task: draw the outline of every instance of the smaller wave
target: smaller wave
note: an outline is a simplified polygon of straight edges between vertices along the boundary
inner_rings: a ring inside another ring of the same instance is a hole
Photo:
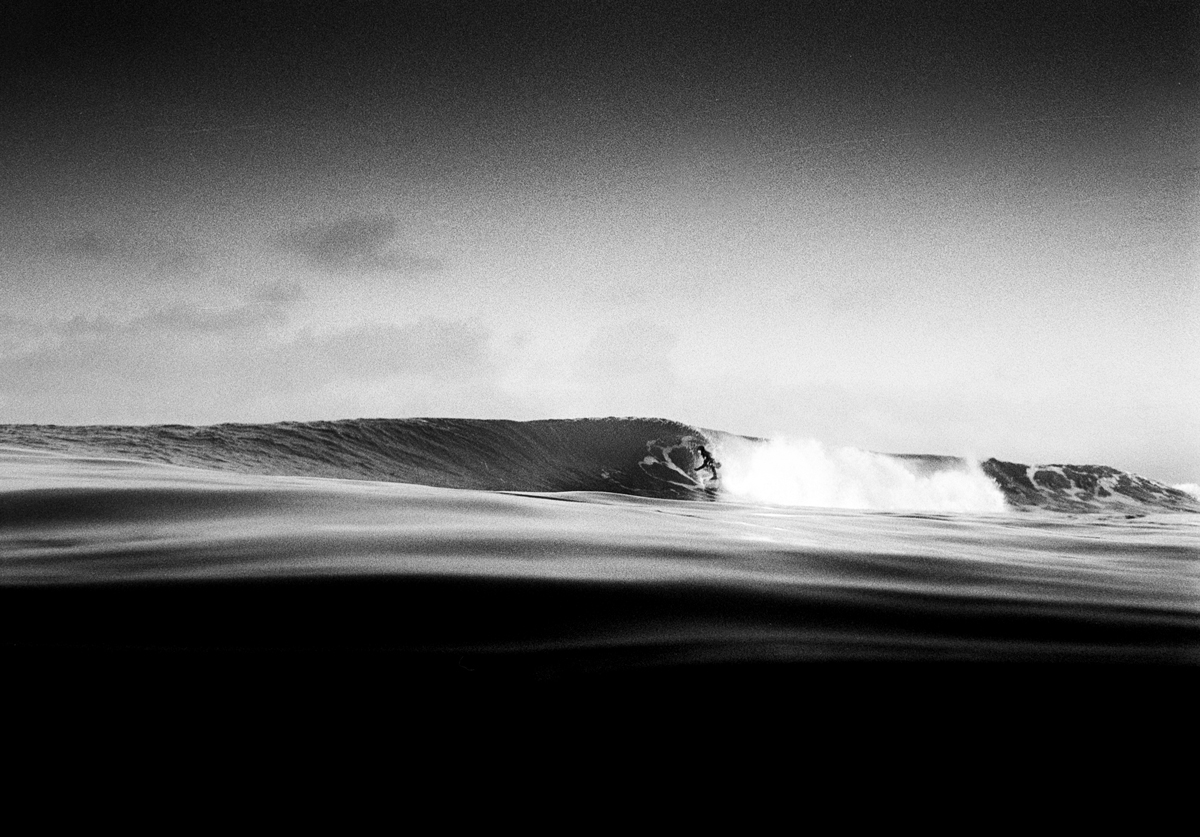
[[[858,509],[980,512],[1002,512],[1009,508],[1002,490],[972,461],[952,457],[887,455],[849,447],[830,448],[815,440],[779,438],[761,441],[717,433],[714,443],[717,457],[721,460],[722,492],[726,498],[778,505]]]
[[[1116,512],[1177,511],[1200,512],[1198,497],[1183,488],[1171,486],[1139,475],[1102,465],[1045,464],[1031,465],[1001,461],[993,458],[982,463],[983,470],[1000,486],[1011,505],[1018,508],[1039,508],[1078,513],[1097,512]]]

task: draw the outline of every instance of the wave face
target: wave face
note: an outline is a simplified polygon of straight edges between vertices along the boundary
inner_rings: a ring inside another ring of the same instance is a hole
[[[0,425],[0,444],[73,453],[127,458],[269,476],[309,476],[419,484],[433,487],[528,492],[595,491],[669,499],[722,500],[778,505],[856,509],[999,512],[1015,508],[1076,512],[1200,511],[1200,500],[1181,489],[1102,465],[1027,465],[991,459],[981,462],[950,456],[885,454],[850,448],[829,448],[813,440],[757,439],[655,418],[599,418],[526,421],[420,418],[191,426],[98,426]]]
[[[650,418],[608,418],[528,421],[416,418],[220,425],[205,427],[171,425],[149,426],[81,426],[26,425],[0,426],[0,444],[129,458],[271,476],[311,476],[418,484],[446,488],[539,492],[598,491],[666,498],[710,498],[715,491],[710,471],[697,472],[699,447],[712,444],[701,430],[677,422]]]

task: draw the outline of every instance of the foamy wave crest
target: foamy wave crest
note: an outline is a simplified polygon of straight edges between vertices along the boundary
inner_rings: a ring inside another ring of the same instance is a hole
[[[1190,495],[1200,501],[1200,484],[1196,483],[1184,483],[1173,486],[1175,488],[1185,493]]]
[[[996,512],[1008,509],[1003,492],[973,461],[948,457],[897,457],[848,447],[828,448],[817,440],[740,440],[735,437],[724,437],[717,446],[718,457],[722,462],[722,490],[729,499],[784,505],[863,509]]]

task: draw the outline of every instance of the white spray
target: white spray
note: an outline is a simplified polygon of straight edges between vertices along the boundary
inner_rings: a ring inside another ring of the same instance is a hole
[[[1184,483],[1173,486],[1175,488],[1189,494],[1199,500],[1200,500],[1200,484],[1196,483]]]
[[[1008,509],[1001,490],[973,461],[963,460],[947,467],[931,470],[908,464],[902,459],[849,447],[827,448],[816,440],[777,439],[756,441],[724,436],[714,447],[721,464],[721,492],[730,499],[781,505],[866,509],[996,512]]]

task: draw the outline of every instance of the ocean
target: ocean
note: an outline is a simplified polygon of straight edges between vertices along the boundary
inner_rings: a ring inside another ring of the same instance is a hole
[[[888,707],[991,706],[1061,689],[1178,688],[1200,664],[1200,503],[1183,490],[1104,466],[1038,465],[829,449],[813,441],[748,438],[659,419],[610,418],[521,422],[450,419],[369,420],[213,427],[0,425],[0,639],[10,674],[55,690],[99,683],[128,696],[170,682],[173,695],[219,703],[219,689],[316,694],[404,695],[481,690],[681,690],[690,694],[755,694],[797,706],[818,699],[828,712],[888,691]]]

